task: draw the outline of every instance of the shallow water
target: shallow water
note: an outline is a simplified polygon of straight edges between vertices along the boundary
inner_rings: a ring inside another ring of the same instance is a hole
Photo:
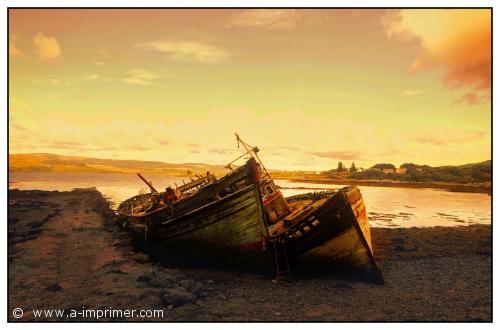
[[[360,186],[372,227],[421,227],[444,226],[458,226],[474,224],[491,224],[491,195],[476,193],[450,192],[444,190],[425,188],[407,188]],[[9,187],[23,189],[57,190],[61,191],[76,188],[82,188],[95,187],[116,205],[147,187],[135,174],[103,173],[56,173],[34,172],[11,172],[9,176]],[[339,189],[339,185],[293,182],[286,180],[275,180],[276,184],[283,187],[282,191],[285,196],[291,196],[316,190]],[[180,185],[185,178],[167,176],[151,175],[146,177],[159,190],[176,183]]]

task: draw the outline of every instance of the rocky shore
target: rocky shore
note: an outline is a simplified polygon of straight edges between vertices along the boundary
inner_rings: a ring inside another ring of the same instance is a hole
[[[310,272],[306,270],[297,270],[294,283],[278,282],[266,277],[241,271],[188,267],[178,268],[152,261],[149,256],[135,249],[131,236],[120,227],[103,196],[96,190],[81,189],[68,192],[24,191],[9,190],[9,280],[8,287],[9,321],[96,321],[87,317],[37,317],[33,311],[44,309],[74,310],[79,311],[83,309],[163,310],[163,317],[103,317],[98,320],[163,321],[492,321],[492,269],[491,226],[482,225],[448,228],[372,229],[375,255],[382,268],[386,283],[382,286],[363,282],[338,271]],[[23,309],[23,317],[15,318],[12,312],[16,308]]]

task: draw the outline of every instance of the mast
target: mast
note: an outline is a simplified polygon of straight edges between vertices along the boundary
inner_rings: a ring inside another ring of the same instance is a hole
[[[240,145],[240,144],[245,148],[246,152],[238,157],[228,164],[227,163],[226,168],[233,170],[232,169],[231,165],[238,160],[247,155],[249,155],[255,158],[256,158],[262,169],[264,174],[261,178],[267,177],[271,180],[271,177],[258,155],[259,150],[258,147],[254,147],[243,141],[240,137],[238,133],[235,133],[236,139],[237,139],[238,149]]]
[[[158,191],[153,187],[152,183],[148,181],[139,173],[137,173],[138,177],[150,188],[152,193],[155,192],[153,193],[158,193]]]

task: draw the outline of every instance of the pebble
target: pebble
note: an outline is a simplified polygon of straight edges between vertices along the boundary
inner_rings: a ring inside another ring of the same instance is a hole
[[[197,282],[192,279],[186,279],[179,282],[180,286],[193,293],[199,295],[201,291],[201,283]]]
[[[171,306],[177,307],[183,305],[187,303],[195,302],[196,298],[194,294],[188,291],[181,287],[173,287],[165,290],[162,296],[162,301],[168,305],[173,305]]]
[[[154,274],[153,278],[149,281],[149,285],[153,287],[168,287],[172,286],[175,282],[175,280],[174,276],[164,272],[158,272]]]
[[[134,260],[135,260],[140,263],[145,263],[149,261],[149,256],[145,254],[141,253],[138,253],[138,255],[137,253],[135,257],[134,255]]]

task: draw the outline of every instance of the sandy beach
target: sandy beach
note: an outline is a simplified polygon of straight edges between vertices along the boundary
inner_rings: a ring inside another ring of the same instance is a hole
[[[56,321],[96,320],[85,318],[36,317],[32,310],[47,309],[94,309],[111,307],[115,309],[163,309],[163,318],[124,318],[133,321],[422,321],[492,321],[492,264],[491,225],[479,225],[452,227],[372,229],[374,252],[385,278],[385,285],[376,285],[360,281],[350,274],[333,270],[318,272],[297,269],[292,283],[277,282],[268,277],[240,271],[187,267],[179,268],[153,262],[148,255],[134,249],[133,240],[129,233],[122,229],[101,193],[92,188],[67,192],[23,191],[9,190],[9,319],[13,321],[51,320]],[[25,314],[16,320],[12,315],[13,308],[22,308]]]

